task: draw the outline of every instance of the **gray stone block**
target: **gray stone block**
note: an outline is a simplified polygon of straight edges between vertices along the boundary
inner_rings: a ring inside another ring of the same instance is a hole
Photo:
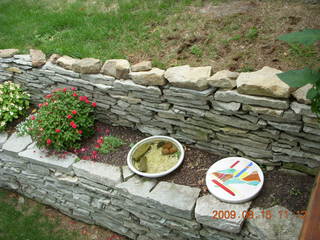
[[[160,182],[151,192],[148,196],[149,199],[153,200],[154,203],[153,206],[164,211],[165,212],[172,215],[177,216],[188,219],[193,219],[193,212],[196,200],[200,192],[200,189],[172,183],[166,182]]]
[[[122,170],[123,180],[126,181],[130,178],[134,176],[136,174],[134,173],[130,170],[128,166],[122,166]]]
[[[251,202],[248,202],[240,204],[233,204],[222,202],[211,195],[206,195],[199,198],[196,205],[195,212],[195,216],[197,221],[202,224],[213,228],[228,232],[235,233],[240,233],[241,229],[244,222],[243,212],[247,211],[249,209]],[[218,219],[213,218],[213,211],[221,211],[228,212],[235,211],[237,216],[233,219],[217,218]]]
[[[290,106],[291,109],[297,114],[298,114],[314,118],[316,117],[315,112],[314,114],[311,110],[311,106],[309,105],[301,104],[297,102],[292,102]]]
[[[58,170],[62,172],[66,172],[68,173],[73,170],[72,169],[72,165],[77,157],[77,156],[73,154],[69,154],[64,158],[59,158],[59,157],[55,155],[48,156],[47,157],[48,153],[42,150],[35,146],[36,147],[30,148],[18,154],[18,156],[28,160],[33,163],[50,168],[53,168]]]
[[[122,182],[121,170],[120,167],[118,167],[102,163],[95,162],[91,161],[82,160],[72,165],[75,173],[78,177],[82,177],[96,182],[104,185],[112,187],[121,182]]]
[[[28,147],[32,142],[32,140],[30,136],[29,135],[25,136],[18,136],[17,133],[13,133],[5,143],[3,144],[2,149],[6,152],[14,153],[18,153],[22,151]]]
[[[145,203],[148,201],[146,198],[151,190],[157,184],[156,180],[135,176],[124,182],[117,185],[116,184],[116,188],[127,198],[131,199],[131,200],[140,202]]]
[[[214,98],[215,100],[227,102],[237,102],[245,104],[250,104],[260,106],[273,108],[278,109],[288,109],[289,105],[288,101],[264,97],[251,96],[238,93],[236,90],[230,90],[226,91],[220,90],[215,93]]]
[[[78,73],[76,73],[70,70],[68,70],[53,64],[51,62],[47,62],[42,68],[44,70],[50,70],[55,72],[59,74],[73,77],[78,78],[80,77],[80,74]]]
[[[206,112],[205,114],[205,118],[210,120],[216,123],[225,125],[232,126],[237,128],[251,130],[255,130],[259,129],[259,126],[248,121],[240,119],[241,118],[227,116],[223,115],[215,114],[211,112]]]
[[[247,225],[249,232],[253,233],[259,237],[259,239],[272,240],[279,239],[284,240],[288,240],[297,239],[299,235],[302,226],[303,220],[289,211],[289,210],[283,207],[279,206],[275,206],[268,209],[253,208],[252,210],[255,214],[259,214],[259,217],[255,217],[251,219],[251,218],[247,220]],[[272,216],[272,219],[266,217],[266,215],[262,215],[262,209],[265,214],[268,210]],[[287,213],[286,217],[283,216]]]
[[[8,134],[5,132],[1,133],[0,134],[0,149],[1,149],[3,145],[6,141],[8,137]]]

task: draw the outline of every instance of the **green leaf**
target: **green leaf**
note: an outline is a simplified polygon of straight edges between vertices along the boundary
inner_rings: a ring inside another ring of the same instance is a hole
[[[317,95],[317,90],[314,88],[313,88],[309,89],[309,90],[306,97],[311,100],[312,99],[316,97]]]
[[[301,87],[309,83],[313,84],[320,78],[320,74],[318,71],[314,71],[310,69],[306,68],[302,70],[290,70],[290,71],[277,74],[277,75],[280,79],[291,87]]]
[[[311,45],[320,40],[320,29],[306,29],[301,32],[294,32],[287,34],[281,35],[277,38],[280,40],[284,41],[288,43],[300,43],[304,45]]]

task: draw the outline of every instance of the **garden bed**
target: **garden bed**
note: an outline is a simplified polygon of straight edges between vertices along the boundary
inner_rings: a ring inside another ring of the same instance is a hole
[[[288,170],[289,171],[275,169],[268,171],[264,170],[265,182],[262,191],[253,202],[253,207],[258,207],[267,208],[276,205],[281,205],[293,212],[298,213],[306,210],[309,198],[314,181],[314,177]],[[138,131],[126,127],[114,126],[100,122],[97,122],[95,126],[95,134],[90,138],[83,140],[81,150],[76,152],[80,158],[119,166],[127,165],[127,155],[132,145],[148,136]],[[189,145],[184,145],[185,151],[184,161],[180,167],[172,173],[166,176],[159,178],[160,181],[166,181],[193,187],[197,187],[201,189],[200,196],[209,192],[205,184],[205,175],[210,166],[215,162],[224,157],[203,150],[197,149]],[[120,139],[125,143],[122,146],[107,154],[102,154],[92,155],[92,151],[96,151],[96,141],[102,136],[111,135]]]

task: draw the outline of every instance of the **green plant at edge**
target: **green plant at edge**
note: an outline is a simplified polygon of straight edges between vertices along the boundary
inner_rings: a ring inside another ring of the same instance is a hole
[[[103,154],[107,154],[113,151],[117,148],[118,148],[124,144],[124,142],[120,139],[116,137],[112,136],[108,136],[104,137],[102,142],[99,148],[96,148],[97,151]]]
[[[320,119],[320,69],[314,69],[313,66],[308,66],[301,70],[292,70],[285,72],[277,74],[280,79],[291,87],[297,88],[310,84],[313,86],[307,91],[307,98],[311,100],[311,109]],[[278,39],[286,42],[291,45],[294,44],[301,44],[307,46],[312,46],[315,42],[320,40],[320,29],[306,29],[301,32],[295,32],[279,36]]]

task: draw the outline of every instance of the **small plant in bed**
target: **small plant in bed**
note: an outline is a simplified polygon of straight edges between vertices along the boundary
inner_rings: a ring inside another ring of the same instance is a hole
[[[121,147],[124,143],[122,140],[116,137],[112,136],[106,136],[104,137],[100,137],[97,141],[96,149],[99,153],[103,154],[107,154],[111,152],[116,150],[117,148]]]
[[[29,127],[28,132],[37,143],[38,146],[46,148],[50,150],[59,151],[69,150],[79,148],[80,144],[79,142],[83,137],[87,137],[93,134],[94,119],[92,114],[96,103],[90,102],[86,96],[79,96],[75,88],[69,89],[65,88],[63,89],[57,89],[45,97],[45,101],[39,105],[39,108],[36,114],[32,115],[27,122]]]
[[[19,84],[16,84],[10,81],[8,81],[1,84],[0,85],[0,132],[4,130],[8,123],[12,122],[13,120],[18,118],[25,113],[26,113],[26,109],[29,107],[30,95],[21,89]]]

